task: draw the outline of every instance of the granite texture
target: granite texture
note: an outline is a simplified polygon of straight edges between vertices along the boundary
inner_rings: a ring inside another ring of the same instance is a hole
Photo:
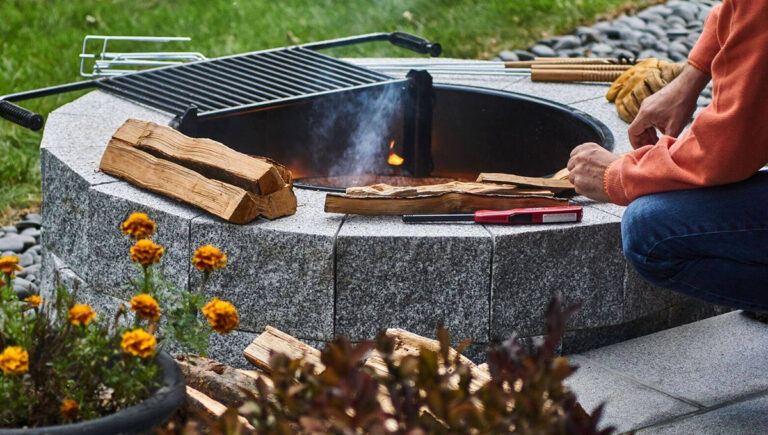
[[[135,242],[123,234],[119,226],[132,212],[143,212],[156,222],[157,227],[153,241],[164,247],[164,253],[160,266],[164,279],[180,288],[187,288],[190,268],[190,222],[192,218],[201,215],[203,211],[146,191],[138,189],[127,183],[123,181],[92,187],[88,193],[88,221],[87,242],[88,266],[82,274],[88,283],[98,291],[125,299],[135,292],[125,285],[129,279],[140,275],[140,269],[129,259],[129,249]]]
[[[491,265],[492,239],[485,228],[471,224],[404,225],[399,217],[378,217],[352,216],[347,218],[338,235],[336,258],[336,333],[347,335],[354,340],[371,338],[381,329],[402,328],[418,334],[434,337],[437,326],[442,325],[458,340],[470,338],[477,342],[488,342],[489,338],[489,273]]]
[[[492,338],[504,338],[516,330],[523,336],[541,334],[543,330],[543,314],[551,297],[556,293],[562,293],[566,305],[582,303],[581,309],[574,314],[569,323],[570,328],[596,327],[617,324],[623,321],[622,313],[624,261],[621,251],[618,218],[595,209],[585,208],[582,223],[520,227],[487,226],[494,237],[493,271],[491,299],[491,324]]]
[[[640,382],[691,402],[709,406],[720,404],[748,394],[768,390],[768,378],[764,375],[768,369],[768,360],[764,357],[768,349],[768,325],[743,316],[740,312],[733,312],[610,346],[586,352],[584,356],[614,370],[629,373]]]
[[[618,432],[624,432],[647,426],[673,417],[697,411],[700,408],[641,384],[629,377],[606,369],[597,362],[580,356],[569,357],[569,361],[580,368],[564,383],[577,395],[578,400],[587,412],[592,412],[601,404],[605,404],[603,414],[599,427],[614,426]]]
[[[584,302],[584,307],[572,318],[563,348],[582,350],[626,335],[630,324],[639,332],[638,324],[651,315],[663,316],[667,325],[713,314],[715,310],[670,308],[678,299],[651,295],[660,290],[650,289],[628,271],[620,249],[619,221],[623,209],[575,197],[574,202],[585,205],[585,222],[578,225],[522,227],[488,227],[472,225],[406,225],[393,218],[347,217],[323,213],[323,193],[296,190],[299,204],[297,215],[273,221],[259,220],[244,226],[232,225],[194,209],[140,190],[96,170],[112,131],[129,117],[168,123],[172,117],[167,114],[97,91],[59,108],[49,116],[41,151],[44,199],[43,250],[56,255],[96,291],[125,299],[129,290],[120,287],[131,268],[126,256],[129,244],[116,227],[132,211],[145,211],[159,223],[157,241],[166,247],[165,276],[178,286],[198,287],[201,275],[189,265],[189,257],[198,245],[213,243],[229,255],[229,267],[213,275],[206,292],[233,301],[241,313],[241,333],[258,333],[269,323],[302,339],[325,341],[337,334],[348,334],[353,340],[373,337],[380,328],[401,327],[432,337],[437,325],[445,325],[456,339],[472,338],[479,347],[516,329],[525,337],[543,333],[541,313],[555,291],[563,292],[567,303]],[[629,144],[623,138],[626,127],[609,104],[603,101],[604,85],[533,83],[525,77],[442,75],[435,81],[508,89],[566,103],[582,102],[575,106],[605,122],[612,129],[621,149]]]
[[[682,418],[666,424],[651,427],[637,432],[638,435],[669,435],[698,434],[721,435],[764,435],[768,429],[768,394],[751,399],[731,404],[715,410]]]
[[[296,190],[299,205],[296,215],[273,221],[259,219],[247,225],[234,225],[206,215],[193,219],[191,228],[189,256],[199,245],[214,244],[228,255],[228,267],[212,275],[205,294],[230,300],[240,311],[241,329],[259,333],[268,324],[300,338],[327,340],[333,338],[334,237],[342,221],[342,216],[322,213],[324,193]],[[193,269],[189,280],[193,289],[199,286],[201,274]]]

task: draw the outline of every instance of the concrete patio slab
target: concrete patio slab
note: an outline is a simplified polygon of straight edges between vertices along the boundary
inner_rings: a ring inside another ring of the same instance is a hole
[[[763,435],[768,432],[768,394],[749,400],[743,401],[728,405],[718,409],[704,411],[695,415],[678,419],[665,425],[653,426],[637,432],[638,435],[680,435],[697,434],[720,435]]]

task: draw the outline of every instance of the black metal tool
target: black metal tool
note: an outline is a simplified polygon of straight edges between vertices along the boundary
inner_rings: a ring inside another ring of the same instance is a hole
[[[43,126],[43,117],[11,102],[95,87],[171,113],[179,117],[186,112],[193,113],[199,118],[210,118],[263,109],[268,107],[346,90],[363,88],[395,81],[390,76],[319,53],[315,50],[378,41],[387,41],[397,46],[433,56],[440,55],[440,45],[414,35],[401,32],[375,33],[249,53],[140,71],[13,94],[0,97],[0,116],[35,131]]]
[[[415,215],[403,215],[403,222],[410,223],[461,222],[473,222],[481,224],[500,224],[504,225],[523,224],[572,223],[581,221],[583,210],[581,206],[560,206],[554,207],[521,208],[508,210],[480,210],[473,213],[459,214]]]

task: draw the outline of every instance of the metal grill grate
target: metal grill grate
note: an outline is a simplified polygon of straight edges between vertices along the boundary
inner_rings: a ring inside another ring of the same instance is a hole
[[[175,114],[182,114],[190,105],[195,105],[201,118],[260,108],[339,91],[378,85],[396,80],[387,75],[366,69],[302,47],[293,47],[251,53],[144,71],[113,77],[99,81],[98,86],[111,92]]]

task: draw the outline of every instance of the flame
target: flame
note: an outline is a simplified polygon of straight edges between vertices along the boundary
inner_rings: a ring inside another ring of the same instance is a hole
[[[397,154],[393,152],[390,152],[390,153],[387,160],[389,165],[395,166],[399,166],[403,164],[404,159]],[[396,141],[392,140],[389,145],[389,149],[392,150],[394,149],[395,142]]]

